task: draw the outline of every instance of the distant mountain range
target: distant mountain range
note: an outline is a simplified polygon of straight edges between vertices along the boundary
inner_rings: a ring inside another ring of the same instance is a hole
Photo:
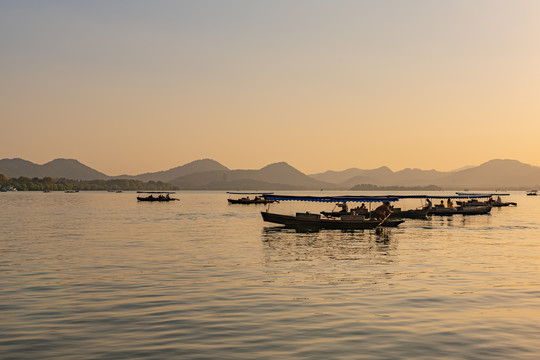
[[[109,176],[72,159],[56,159],[40,166],[24,159],[1,159],[0,164],[0,173],[9,178],[22,176],[29,177],[47,177],[85,180],[125,178],[146,181],[163,181],[187,190],[317,190],[321,189],[332,190],[347,190],[357,185],[368,184],[380,186],[396,186],[413,187],[434,185],[447,189],[513,189],[540,188],[540,167],[525,164],[515,160],[492,160],[477,166],[467,166],[454,171],[442,172],[434,170],[406,169],[395,172],[385,166],[375,169],[363,169],[353,168],[342,171],[331,171],[308,175],[301,172],[285,162],[270,164],[260,169],[252,170],[232,170],[212,159],[197,160],[168,170],[136,175]]]
[[[70,159],[56,159],[45,164],[39,165],[23,159],[17,158],[15,159],[4,159],[0,160],[0,173],[9,178],[13,178],[22,176],[31,178],[36,177],[41,178],[45,177],[74,179],[81,180],[96,180],[109,179],[110,177],[83,164],[76,160]]]

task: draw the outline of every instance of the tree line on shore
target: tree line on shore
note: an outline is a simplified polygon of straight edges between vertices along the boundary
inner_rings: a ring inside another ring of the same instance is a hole
[[[20,191],[63,191],[70,190],[93,191],[124,190],[128,191],[133,190],[155,190],[159,191],[178,190],[178,187],[159,181],[152,181],[144,182],[139,180],[127,179],[97,180],[78,180],[62,178],[53,178],[49,177],[39,178],[36,177],[32,178],[21,176],[17,178],[8,178],[4,175],[0,173],[0,188],[9,187],[13,187]]]

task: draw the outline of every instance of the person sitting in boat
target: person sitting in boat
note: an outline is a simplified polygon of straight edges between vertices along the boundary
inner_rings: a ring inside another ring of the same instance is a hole
[[[501,196],[498,196],[496,201],[498,202],[496,203],[501,203],[502,201],[500,197]]]
[[[428,197],[426,200],[426,208],[430,208],[429,209],[432,207],[432,202]]]
[[[340,213],[341,212],[348,212],[349,210],[346,202],[341,203],[335,204],[340,207],[341,207]]]
[[[451,199],[449,198],[448,197],[447,204],[447,208],[453,208],[453,203]]]
[[[362,210],[367,210],[365,203],[362,203],[359,209]]]
[[[392,211],[390,207],[390,202],[386,201],[381,205],[374,210],[373,214],[376,220],[384,220],[386,217],[392,213]]]
[[[169,200],[170,198],[170,196],[167,192],[166,197],[166,199]]]

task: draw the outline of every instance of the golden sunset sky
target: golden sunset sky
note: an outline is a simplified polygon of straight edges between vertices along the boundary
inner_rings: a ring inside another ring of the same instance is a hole
[[[169,169],[197,159],[212,158],[232,169],[257,168],[283,160],[307,174],[355,167],[368,169],[385,165],[396,171],[408,167],[446,171],[501,157],[540,166],[540,1],[457,0],[453,1],[316,1],[248,1],[112,1],[0,1],[0,120],[0,158],[18,157],[41,164],[60,157],[75,159],[109,175],[132,174]]]

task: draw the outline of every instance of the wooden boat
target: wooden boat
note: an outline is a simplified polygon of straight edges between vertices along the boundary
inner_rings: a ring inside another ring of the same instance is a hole
[[[517,203],[515,202],[504,202],[496,200],[491,200],[493,201],[487,201],[489,202],[487,203],[493,207],[502,207],[513,206],[517,206]]]
[[[429,208],[425,207],[424,208],[418,209],[403,210],[399,209],[394,209],[391,215],[390,214],[390,219],[402,218],[413,219],[427,219],[428,217],[429,212]]]
[[[517,206],[517,202],[505,202],[501,200],[501,196],[507,196],[511,194],[505,193],[494,193],[480,194],[462,193],[458,192],[457,194],[460,196],[469,196],[470,200],[467,202],[461,202],[457,201],[456,203],[459,205],[471,205],[482,206],[489,205],[493,207],[498,207]],[[488,201],[479,201],[478,198],[474,198],[474,196],[478,196],[484,198],[489,197]],[[497,199],[493,199],[496,195]]]
[[[490,198],[494,194],[472,194],[458,193],[458,195],[435,196],[431,195],[408,195],[404,196],[400,195],[387,195],[396,197],[399,199],[425,199],[426,203],[425,209],[428,209],[428,215],[442,216],[461,215],[473,215],[490,214],[492,207],[485,202],[481,202],[477,199]],[[449,199],[455,199],[456,203],[460,203],[461,205],[449,207],[444,206],[444,201]],[[441,200],[442,204],[433,206],[432,200]]]
[[[267,212],[260,212],[264,221],[274,223],[285,225],[287,227],[303,229],[330,229],[351,230],[374,229],[380,226],[385,227],[396,227],[405,221],[403,220],[389,219],[383,220],[367,219],[363,216],[352,216],[350,215],[339,218],[322,218],[320,214],[301,213],[297,213],[296,216],[278,214]]]
[[[284,225],[291,228],[315,230],[324,229],[356,230],[369,229],[374,229],[378,227],[395,227],[404,222],[404,220],[387,218],[380,220],[355,214],[342,215],[338,217],[323,217],[319,214],[297,212],[294,216],[272,213],[268,209],[260,213],[265,222],[269,222]],[[276,201],[307,201],[328,203],[351,202],[369,202],[398,201],[394,198],[384,197],[371,197],[363,196],[359,197],[349,196],[334,196],[318,197],[314,196],[264,195],[264,199]]]
[[[490,214],[492,207],[488,205],[480,206],[463,206],[453,207],[449,208],[438,205],[431,208],[430,209],[428,214],[431,215],[441,216],[464,215],[475,215]]]
[[[394,208],[389,218],[392,219],[427,219],[429,210],[429,209],[425,207],[420,209],[401,210],[401,208]],[[362,215],[367,218],[373,217],[373,212],[368,210],[353,209],[352,211],[335,211],[329,212],[325,211],[321,211],[321,214],[327,217],[338,217],[350,215],[354,214],[358,215]]]
[[[251,204],[269,204],[275,202],[272,200],[268,200],[263,197],[263,195],[270,195],[274,193],[247,192],[226,192],[230,195],[246,195],[245,197],[237,198],[229,198],[228,201],[229,204],[242,204],[246,205]],[[249,195],[255,195],[255,198],[250,198]]]
[[[538,195],[538,191],[536,190],[531,190],[527,192],[527,196],[536,196]]]
[[[170,192],[150,191],[137,191],[137,193],[148,193],[151,195],[145,197],[141,196],[137,196],[137,200],[139,201],[150,202],[164,202],[175,201],[179,201],[179,199],[170,197],[170,194],[174,194],[174,192]],[[154,194],[159,194],[155,197]]]

